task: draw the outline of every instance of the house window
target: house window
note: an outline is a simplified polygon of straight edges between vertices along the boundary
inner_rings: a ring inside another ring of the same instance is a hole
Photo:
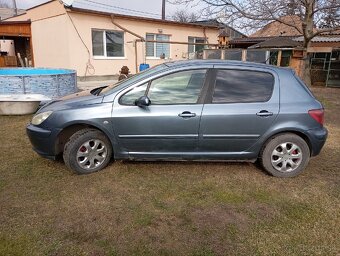
[[[92,30],[92,48],[93,56],[98,57],[104,57],[113,58],[117,57],[119,58],[124,57],[124,33],[119,31],[110,31],[96,30]]]
[[[290,50],[282,50],[280,64],[281,67],[288,67],[290,64],[292,53],[292,51]],[[278,63],[278,59],[279,53],[278,55],[279,50],[272,50],[268,53],[270,53],[269,60],[269,64],[273,65],[277,65]]]
[[[205,38],[195,37],[188,37],[188,44],[189,42],[188,49],[188,53],[201,52],[205,47],[205,45],[201,45],[189,44],[192,43],[202,43],[202,44],[206,42]]]
[[[160,58],[164,57],[165,58],[169,58],[170,56],[170,44],[168,43],[150,42],[146,42],[146,57]],[[150,33],[146,34],[146,40],[149,41],[169,41],[170,37],[169,35],[157,34],[148,34]]]

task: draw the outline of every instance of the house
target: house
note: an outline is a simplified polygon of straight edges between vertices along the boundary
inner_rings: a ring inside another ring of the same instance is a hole
[[[281,18],[282,22],[283,23],[275,21],[269,23],[262,28],[258,30],[254,33],[249,36],[250,37],[268,37],[287,36],[300,36],[301,34],[302,33],[295,28],[293,26],[295,26],[302,29],[302,22],[299,16],[295,15],[288,15]],[[289,26],[285,24],[288,24],[293,25]]]
[[[27,10],[24,14],[10,18],[0,24],[0,36],[2,32],[1,26],[12,25],[17,25],[21,22],[30,23],[30,33],[27,37],[32,46],[30,54],[25,54],[31,57],[35,67],[51,67],[75,69],[79,77],[90,76],[108,76],[119,73],[122,66],[127,66],[133,74],[138,72],[140,64],[146,63],[153,66],[166,61],[187,59],[190,53],[197,51],[203,46],[208,47],[216,47],[219,26],[213,24],[195,23],[186,23],[115,13],[113,14],[109,8],[91,8],[91,4],[87,6],[77,5],[75,0],[70,6],[63,1],[53,0]],[[15,35],[20,38],[19,32]]]
[[[226,24],[217,20],[218,19],[210,19],[206,20],[197,21],[194,23],[205,25],[207,25],[219,27],[220,30],[219,33],[224,33],[229,37],[232,39],[239,38],[246,38],[247,36],[239,31],[230,26],[229,26]]]

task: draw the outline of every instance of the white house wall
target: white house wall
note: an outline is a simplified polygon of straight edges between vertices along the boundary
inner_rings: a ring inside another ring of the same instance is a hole
[[[12,21],[25,20],[31,19],[32,40],[34,60],[35,66],[40,67],[69,68],[77,71],[78,76],[98,76],[118,74],[122,66],[128,66],[132,74],[136,71],[134,42],[137,38],[129,33],[124,32],[124,47],[125,57],[116,59],[98,58],[92,56],[92,29],[109,30],[123,31],[113,24],[109,15],[95,14],[70,10],[65,9],[63,5],[58,1],[52,1],[32,9],[28,10],[26,14],[11,18]],[[174,23],[167,23],[160,20],[144,20],[139,18],[127,17],[117,17],[113,20],[123,27],[143,37],[148,33],[160,33],[170,35],[170,40],[180,42],[188,42],[188,37],[204,37],[203,27],[199,26],[185,25]],[[145,62],[151,66],[170,60],[182,60],[187,58],[188,45],[184,44],[170,44],[170,58],[166,60],[158,59],[144,59],[145,53],[145,43],[138,42],[137,45],[137,68],[140,64]],[[218,28],[207,28],[206,33],[209,43],[217,44]]]
[[[80,13],[72,13],[71,11],[70,15],[83,40],[90,51],[90,61],[95,70],[94,75],[108,75],[117,74],[123,65],[128,66],[131,72],[135,73],[136,68],[135,61],[135,54],[134,41],[136,37],[127,32],[124,33],[124,48],[125,58],[110,59],[100,58],[92,56],[92,40],[91,29],[123,31],[113,24],[109,16],[92,15]],[[188,42],[188,36],[197,37],[204,37],[203,28],[199,27],[187,27],[158,23],[145,22],[138,20],[128,20],[120,18],[115,18],[114,21],[125,28],[143,37],[148,33],[153,33],[158,34],[160,29],[163,34],[170,35],[170,40],[180,42]],[[79,37],[75,31],[74,27],[69,27],[69,34],[70,54],[71,66],[77,67],[78,75],[84,76],[89,57],[86,47],[82,43]],[[188,50],[188,45],[182,44],[170,44],[170,60],[181,60],[186,59]],[[152,66],[169,60],[165,60],[150,58],[144,59],[145,53],[145,43],[139,42],[137,45],[137,66],[145,61]],[[216,43],[218,34],[218,29],[207,29],[206,34],[210,43]]]

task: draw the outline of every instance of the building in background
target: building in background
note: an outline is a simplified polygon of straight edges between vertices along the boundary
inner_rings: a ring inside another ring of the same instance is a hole
[[[204,54],[204,58],[234,60],[257,62],[286,67],[290,67],[294,69],[298,75],[302,76],[303,64],[303,37],[298,30],[287,25],[275,21],[268,24],[248,37],[229,38],[228,48],[221,50],[205,50]],[[311,57],[310,63],[312,84],[317,85],[335,86],[340,88],[340,31],[335,31],[331,33],[322,34],[312,39],[311,46],[308,50]],[[281,17],[285,22],[302,28],[302,22],[297,15]]]
[[[140,64],[146,63],[152,66],[168,61],[188,59],[191,55],[201,51],[205,48],[216,48],[219,31],[221,29],[219,24],[197,23],[183,23],[158,19],[111,13],[109,9],[101,8],[92,8],[91,6],[77,5],[77,1],[73,1],[72,6],[68,6],[61,1],[54,0],[27,10],[24,14],[7,19],[2,25],[24,23],[30,23],[30,38],[32,46],[31,61],[37,67],[53,67],[75,69],[80,77],[97,76],[107,76],[118,74],[122,66],[127,66],[133,74],[138,71]],[[0,37],[2,32],[0,23]]]

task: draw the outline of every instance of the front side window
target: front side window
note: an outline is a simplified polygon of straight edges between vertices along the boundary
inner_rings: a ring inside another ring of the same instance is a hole
[[[145,84],[138,86],[129,91],[123,95],[120,99],[120,104],[127,105],[135,105],[135,101],[141,97],[142,96],[144,96],[148,85],[148,83],[145,83]]]
[[[169,58],[170,56],[170,44],[168,43],[161,43],[161,40],[165,42],[170,40],[170,36],[169,35],[157,34],[148,34],[150,33],[146,34],[146,41],[158,41],[156,42],[146,42],[146,57],[163,58]]]
[[[135,105],[135,101],[142,96],[147,95],[151,101],[151,105],[161,105],[184,104],[193,104],[197,103],[201,93],[205,80],[207,70],[192,70],[188,71],[183,71],[170,74],[153,80],[136,87],[124,94],[119,100],[120,104],[125,105]]]
[[[214,91],[212,101],[214,103],[235,103],[258,102],[264,102],[268,101],[271,97],[273,89],[274,83],[274,77],[269,73],[257,71],[239,70],[218,70],[217,72]]]
[[[124,33],[120,31],[108,31],[96,30],[92,30],[92,48],[93,56],[102,57],[124,57]]]
[[[184,71],[175,73],[153,80],[150,85],[148,96],[150,99],[152,105],[158,105],[181,104],[195,104],[198,100],[205,80],[206,70],[193,70],[189,71]]]

